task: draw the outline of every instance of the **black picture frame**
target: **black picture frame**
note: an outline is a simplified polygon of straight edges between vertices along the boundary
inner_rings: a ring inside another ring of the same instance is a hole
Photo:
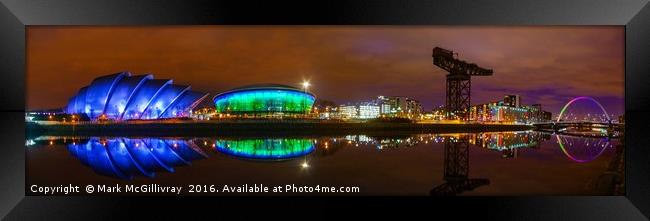
[[[650,5],[647,0],[612,1],[606,0],[563,0],[473,1],[469,0],[427,1],[422,0],[400,1],[349,1],[343,2],[323,1],[181,1],[75,0],[40,1],[34,0],[0,0],[0,116],[2,120],[0,138],[0,185],[2,192],[0,199],[0,216],[9,219],[65,219],[128,218],[132,208],[146,206],[160,210],[170,209],[179,204],[209,208],[228,206],[255,206],[262,208],[279,207],[279,202],[295,206],[314,205],[350,204],[363,211],[379,211],[396,207],[416,206],[433,215],[473,216],[478,215],[492,219],[546,220],[647,220],[650,214],[650,136],[645,135],[643,126],[650,123],[650,94],[646,93],[650,84]],[[26,26],[37,25],[207,25],[211,24],[242,25],[516,25],[616,25],[625,26],[625,88],[626,148],[626,196],[546,196],[524,197],[459,197],[445,198],[401,197],[379,198],[374,197],[316,198],[281,198],[185,197],[181,198],[141,197],[47,197],[25,196],[25,164],[24,133],[26,52]]]

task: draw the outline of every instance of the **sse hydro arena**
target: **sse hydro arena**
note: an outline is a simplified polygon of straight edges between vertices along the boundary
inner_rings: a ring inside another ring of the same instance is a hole
[[[80,89],[76,95],[69,99],[68,105],[64,108],[64,112],[68,114],[85,114],[92,120],[104,119],[109,120],[156,119],[169,118],[188,117],[192,109],[207,97],[208,93],[203,93],[190,90],[190,86],[172,84],[172,80],[166,79],[153,79],[153,75],[149,74],[132,76],[131,72],[123,72],[115,74],[102,76],[95,79],[87,86]]]
[[[310,112],[316,97],[312,94],[294,87],[278,84],[256,84],[235,88],[217,95],[213,99],[216,109],[216,113],[221,114],[230,114],[240,116],[269,116],[302,115]]]

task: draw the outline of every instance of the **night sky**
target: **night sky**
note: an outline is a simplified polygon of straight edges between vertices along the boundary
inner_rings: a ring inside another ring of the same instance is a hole
[[[610,114],[623,114],[624,107],[624,27],[594,26],[585,27],[557,26],[550,27],[430,26],[181,26],[117,27],[63,27],[33,26],[27,28],[27,110],[64,107],[71,96],[98,76],[129,70],[133,74],[153,73],[155,78],[172,78],[176,84],[191,85],[193,90],[207,92],[213,95],[231,88],[254,83],[279,83],[298,87],[303,80],[309,80],[312,85],[310,89],[319,98],[333,101],[340,104],[373,99],[379,95],[407,96],[420,100],[427,111],[444,104],[445,90],[445,71],[432,65],[431,50],[436,46],[452,50],[462,59],[494,70],[494,76],[472,78],[472,104],[501,100],[505,94],[520,94],[524,104],[541,103],[544,109],[557,114],[565,103],[576,96],[590,96],[601,102]]]

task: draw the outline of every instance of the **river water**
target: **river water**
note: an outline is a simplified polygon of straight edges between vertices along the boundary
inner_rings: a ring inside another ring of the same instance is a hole
[[[40,195],[29,191],[32,186],[60,186],[77,185],[82,187],[80,195],[85,195],[83,185],[134,185],[156,184],[162,186],[183,186],[183,195],[420,195],[489,195],[493,196],[532,195],[620,195],[615,182],[610,182],[612,172],[622,157],[623,144],[617,139],[558,135],[531,131],[456,134],[427,134],[367,136],[360,134],[341,136],[315,136],[177,137],[58,137],[43,136],[26,140],[26,187],[28,195]],[[277,186],[290,187],[289,193],[248,193],[246,188],[255,185],[272,188]],[[98,193],[93,194],[166,195],[175,193]],[[333,187],[338,193],[315,191],[315,187]],[[225,187],[243,187],[237,193],[223,191]],[[194,188],[194,193],[186,192]]]

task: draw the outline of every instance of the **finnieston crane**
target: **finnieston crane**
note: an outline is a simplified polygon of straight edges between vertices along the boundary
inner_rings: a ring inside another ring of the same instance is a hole
[[[444,172],[443,177],[444,183],[434,187],[429,193],[432,196],[451,196],[460,194],[466,191],[470,191],[482,186],[489,185],[491,180],[483,178],[469,178],[469,139],[466,135],[462,135],[457,139],[453,139],[449,138],[445,140],[444,153]]]
[[[493,74],[493,70],[480,67],[478,65],[454,58],[454,54],[453,51],[438,47],[434,47],[432,55],[433,59],[433,64],[450,73],[446,77],[446,98],[445,107],[448,115],[452,113],[461,118],[466,118],[466,110],[468,110],[470,106],[471,88],[471,76],[490,76]]]

